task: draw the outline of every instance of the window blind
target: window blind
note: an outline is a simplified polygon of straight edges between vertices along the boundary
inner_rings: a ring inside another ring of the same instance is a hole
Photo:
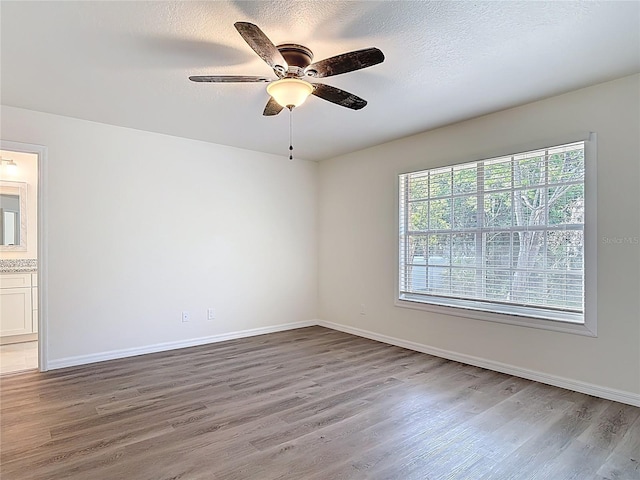
[[[451,166],[403,174],[399,175],[399,299],[573,322],[582,322],[584,317],[584,189],[585,167],[584,141],[548,148]]]

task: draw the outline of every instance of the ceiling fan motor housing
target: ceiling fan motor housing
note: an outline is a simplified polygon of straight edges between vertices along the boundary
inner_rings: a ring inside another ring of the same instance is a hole
[[[289,67],[287,72],[287,76],[301,77],[305,75],[305,69],[311,64],[313,57],[312,51],[307,47],[297,44],[281,44],[276,47],[286,61]],[[306,74],[310,74],[310,72],[306,72]]]

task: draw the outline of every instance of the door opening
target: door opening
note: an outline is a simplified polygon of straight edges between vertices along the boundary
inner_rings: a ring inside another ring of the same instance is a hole
[[[0,375],[36,369],[46,370],[46,359],[43,355],[42,314],[42,257],[44,236],[42,229],[42,168],[46,151],[44,147],[13,142],[1,141],[0,146],[0,369]]]

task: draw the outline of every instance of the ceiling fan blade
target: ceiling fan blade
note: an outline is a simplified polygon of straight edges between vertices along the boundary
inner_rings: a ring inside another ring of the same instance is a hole
[[[367,105],[367,101],[355,95],[340,89],[324,84],[314,84],[314,90],[312,94],[330,102],[334,103],[341,106],[356,110],[362,109]]]
[[[272,68],[277,72],[283,74],[288,70],[288,65],[281,53],[268,37],[264,34],[260,28],[253,24],[248,22],[236,22],[234,26],[243,38],[254,51]]]
[[[279,114],[283,109],[285,107],[283,107],[275,101],[273,97],[270,97],[268,102],[267,103],[263,112],[264,117],[265,116],[271,116]]]
[[[328,58],[312,64],[307,67],[306,71],[307,75],[317,78],[329,77],[369,67],[383,62],[385,58],[381,50],[374,48],[369,48],[361,50],[354,51]]]
[[[272,80],[266,77],[252,76],[235,76],[217,75],[212,76],[190,76],[189,80],[196,82],[203,82],[226,83],[251,82],[269,82]]]

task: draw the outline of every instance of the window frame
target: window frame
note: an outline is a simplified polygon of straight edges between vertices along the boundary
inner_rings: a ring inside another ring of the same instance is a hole
[[[597,153],[597,137],[595,133],[590,132],[508,148],[486,154],[477,159],[457,159],[446,163],[415,167],[407,171],[397,172],[395,178],[395,219],[396,237],[394,254],[396,271],[395,276],[394,306],[444,315],[473,319],[595,337],[597,336]],[[482,309],[481,302],[440,299],[426,299],[408,294],[403,296],[400,292],[400,250],[401,246],[400,233],[400,176],[424,170],[428,170],[515,155],[525,152],[544,149],[576,142],[584,142],[585,166],[584,188],[585,192],[584,243],[584,313],[582,321],[559,318],[540,318],[517,314],[518,308],[509,306],[508,313],[492,312]]]

